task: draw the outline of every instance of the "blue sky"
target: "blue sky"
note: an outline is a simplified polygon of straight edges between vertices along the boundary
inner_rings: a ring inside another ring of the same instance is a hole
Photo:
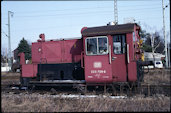
[[[109,22],[114,21],[114,1],[2,1],[1,4],[1,50],[8,48],[8,38],[4,35],[8,33],[8,26],[6,25],[8,22],[8,11],[14,12],[14,16],[12,17],[10,22],[11,26],[11,49],[13,50],[18,47],[19,41],[24,37],[29,43],[34,42],[38,40],[39,34],[44,33],[46,40],[53,39],[74,38],[81,37],[81,32],[82,27],[87,27],[104,26]],[[118,0],[117,4],[118,10],[118,18],[119,24],[123,24],[125,18],[135,18],[136,22],[140,22],[142,29],[146,29],[148,31],[146,32],[155,33],[153,32],[158,31],[163,35],[162,29],[163,25],[162,14],[162,0],[153,0],[149,1],[143,0],[142,1],[136,0],[131,0],[127,1],[123,0]],[[170,4],[165,10],[165,16],[166,34],[169,41],[170,39]],[[169,0],[164,0],[164,4],[167,5],[169,4]]]

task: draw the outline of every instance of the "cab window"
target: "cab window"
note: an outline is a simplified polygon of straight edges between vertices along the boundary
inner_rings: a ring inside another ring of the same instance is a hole
[[[126,47],[125,39],[125,35],[117,35],[113,36],[113,50],[114,54],[121,54],[125,53],[125,45]]]
[[[88,38],[90,39],[86,39],[87,43],[87,54],[92,55],[93,54],[97,54],[97,38]]]
[[[107,38],[98,38],[98,49],[99,47],[98,51],[99,49],[99,54],[107,54]]]
[[[108,41],[106,36],[102,36],[98,37],[88,37],[86,40],[86,54],[89,55],[101,55],[109,53],[108,52]]]

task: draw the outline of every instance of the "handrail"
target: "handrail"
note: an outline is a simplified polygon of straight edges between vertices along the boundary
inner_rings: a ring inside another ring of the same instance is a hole
[[[111,64],[111,45],[109,45],[109,64]]]
[[[130,63],[129,58],[129,44],[127,44],[127,63]]]
[[[82,51],[81,54],[81,67],[84,68],[83,61],[84,55],[84,51]]]

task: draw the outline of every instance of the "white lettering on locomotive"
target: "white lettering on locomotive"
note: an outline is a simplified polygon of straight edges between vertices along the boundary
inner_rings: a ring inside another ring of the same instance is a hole
[[[101,74],[102,73],[106,73],[106,70],[91,70],[92,75],[93,73],[97,73]]]
[[[109,78],[109,76],[103,76],[103,78]]]
[[[93,78],[93,76],[88,76],[88,78]]]
[[[98,74],[93,75],[98,78],[100,78],[100,76],[102,75]]]
[[[102,63],[100,62],[94,62],[93,67],[96,68],[101,68],[102,67]]]

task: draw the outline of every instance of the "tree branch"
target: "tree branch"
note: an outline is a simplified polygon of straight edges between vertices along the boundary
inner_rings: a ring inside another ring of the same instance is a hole
[[[161,40],[154,49],[154,51],[157,49],[161,42]]]

